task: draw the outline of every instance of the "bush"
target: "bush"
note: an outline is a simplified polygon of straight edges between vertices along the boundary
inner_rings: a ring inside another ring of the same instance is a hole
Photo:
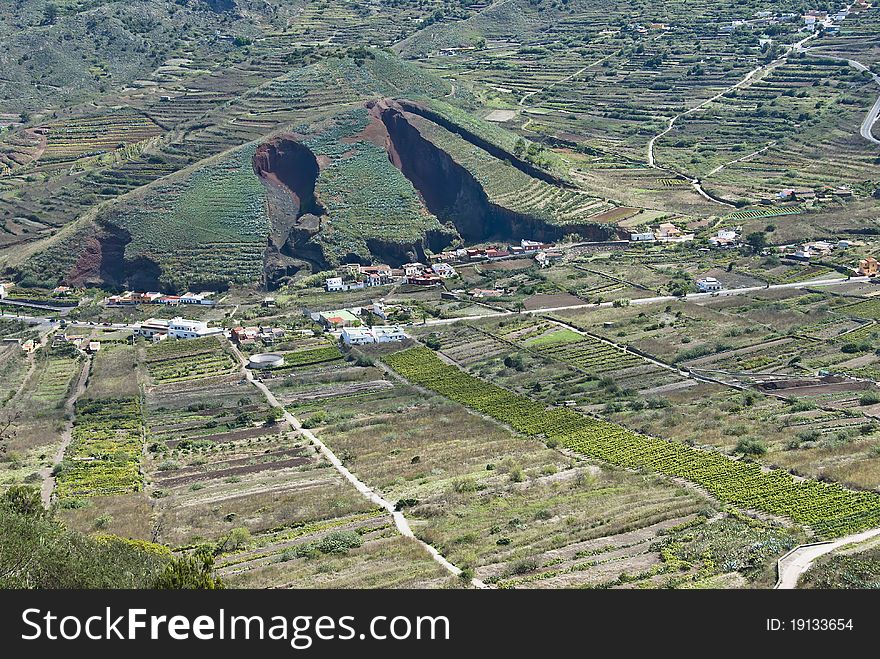
[[[743,438],[738,443],[735,449],[736,452],[748,456],[761,456],[766,454],[767,450],[763,443],[757,440],[749,438]]]
[[[348,550],[362,546],[363,541],[360,535],[353,531],[333,531],[317,543],[317,547],[322,553],[329,554],[343,554],[348,552]]]
[[[869,405],[880,403],[880,392],[875,391],[871,390],[872,391],[867,391],[861,396],[859,400],[860,404],[864,406]]]
[[[327,420],[328,416],[325,410],[320,410],[309,417],[302,422],[302,427],[308,429],[316,427],[322,424]]]

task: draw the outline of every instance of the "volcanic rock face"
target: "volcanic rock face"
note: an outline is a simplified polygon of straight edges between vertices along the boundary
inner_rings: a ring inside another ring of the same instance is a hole
[[[254,156],[254,171],[263,181],[267,191],[268,212],[272,227],[265,254],[265,274],[268,287],[274,287],[282,278],[295,274],[307,261],[319,269],[326,266],[321,250],[307,246],[308,240],[321,230],[321,218],[326,212],[315,196],[315,186],[319,171],[317,159],[309,149],[290,136],[278,138],[259,147]]]
[[[388,152],[392,161],[413,184],[420,194],[427,208],[442,221],[451,221],[464,239],[471,242],[480,242],[493,239],[504,240],[526,236],[536,240],[553,241],[561,239],[564,233],[561,227],[547,223],[544,219],[517,212],[490,202],[485,191],[475,177],[441,149],[425,138],[409,120],[403,104],[385,100],[374,104],[373,111],[378,113],[389,134]],[[494,146],[487,145],[501,157],[510,161],[510,155]],[[535,170],[542,179],[557,183],[551,175]],[[478,138],[467,135],[468,141],[477,140],[481,149],[486,143]]]
[[[268,186],[281,187],[289,193],[293,205],[287,211],[292,211],[295,217],[309,213],[320,216],[324,211],[315,198],[315,185],[319,172],[318,160],[310,150],[290,137],[280,137],[257,148],[254,158],[254,170]]]
[[[75,286],[100,285],[116,288],[127,288],[137,290],[158,290],[162,288],[160,281],[161,270],[158,264],[148,258],[126,259],[125,249],[132,236],[124,229],[109,225],[97,231],[86,239],[81,253],[71,269],[64,278],[64,283]]]

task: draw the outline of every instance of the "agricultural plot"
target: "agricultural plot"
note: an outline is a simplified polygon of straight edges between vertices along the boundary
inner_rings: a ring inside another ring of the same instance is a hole
[[[732,453],[748,452],[763,463],[783,468],[807,477],[833,480],[854,488],[872,490],[880,483],[880,462],[876,447],[880,444],[876,419],[867,415],[869,410],[858,405],[846,408],[832,407],[826,398],[794,393],[786,400],[764,395],[760,390],[741,392],[717,384],[699,383],[687,389],[667,391],[661,394],[664,400],[663,406],[622,405],[610,413],[611,419],[635,431],[653,436],[661,436],[689,444],[714,447]],[[787,395],[786,390],[778,390],[780,394]]]
[[[686,302],[671,304],[653,304],[584,312],[572,311],[554,312],[554,316],[585,331],[608,339],[618,344],[631,346],[662,361],[672,364],[753,344],[777,335],[775,331],[732,313],[723,312],[710,307]]]
[[[28,397],[43,410],[61,406],[67,397],[75,377],[80,373],[82,365],[81,359],[77,357],[57,355],[50,352],[44,352],[37,356],[38,366],[32,376],[33,383],[28,386]]]
[[[161,128],[147,117],[127,109],[102,115],[79,117],[49,124],[36,130],[46,136],[46,147],[39,159],[40,165],[55,165],[120,149],[159,135],[163,132]]]
[[[174,546],[220,541],[235,528],[243,527],[253,534],[312,521],[362,512],[370,508],[369,503],[345,484],[329,464],[319,459],[314,450],[283,423],[276,422],[262,396],[250,384],[214,379],[187,382],[185,390],[174,384],[149,389],[146,398],[147,448],[144,469],[147,481],[146,492],[154,503],[161,540]]]
[[[0,346],[0,408],[6,406],[24,382],[27,372],[27,361],[18,346],[9,344]]]
[[[356,398],[330,401],[313,429],[359,477],[400,505],[417,535],[438,548],[450,561],[499,587],[620,586],[630,581],[645,586],[661,586],[677,572],[653,546],[667,532],[700,518],[700,513],[713,510],[711,501],[652,477],[600,469],[554,451],[533,438],[525,438],[432,393],[409,392],[396,384],[398,408]],[[338,386],[339,372],[317,368],[309,382],[315,390]],[[315,408],[297,404],[290,406],[310,424]],[[677,574],[685,583],[701,579],[697,569]],[[358,381],[373,379],[368,371]],[[301,551],[293,547],[289,553],[295,557]],[[243,555],[260,557],[260,550]],[[350,366],[348,371],[370,370]]]
[[[343,358],[338,346],[332,345],[326,345],[317,347],[303,349],[284,353],[285,367],[277,370],[282,371],[287,370],[287,367],[294,368],[332,362]]]
[[[130,259],[147,258],[160,265],[162,282],[171,287],[212,286],[225,288],[228,282],[251,283],[262,270],[262,252],[270,227],[266,212],[265,189],[253,172],[252,160],[255,147],[245,147],[224,158],[150,191],[136,206],[111,211],[108,221],[130,232],[132,240],[126,247],[126,257]],[[236,258],[228,258],[236,253],[240,255]]]
[[[65,453],[63,461],[56,469],[56,484],[55,495],[60,501],[80,499],[85,497],[114,495],[139,491],[142,487],[140,464],[144,441],[143,415],[139,398],[125,399],[92,399],[80,401],[76,404],[72,441]]]
[[[409,122],[415,126],[423,137],[451,156],[479,182],[492,204],[543,219],[563,232],[568,225],[572,231],[576,231],[579,225],[590,225],[590,217],[610,209],[612,205],[583,191],[555,186],[528,175],[517,168],[509,165],[458,135],[420,116],[408,115]]]
[[[166,384],[229,374],[237,369],[237,365],[225,345],[216,337],[206,337],[198,339],[178,340],[167,340],[145,349],[144,361],[151,378],[156,384]]]
[[[549,409],[525,397],[470,376],[446,364],[427,348],[414,348],[388,357],[390,365],[410,380],[504,422],[519,431],[531,435],[542,435],[587,456],[620,466],[632,468],[645,467],[666,475],[683,478],[699,485],[719,499],[739,507],[788,517],[798,523],[808,525],[819,535],[834,537],[876,525],[880,519],[880,497],[871,492],[854,492],[837,485],[808,480],[796,482],[789,473],[779,470],[765,472],[756,464],[732,459],[718,452],[695,449],[679,443],[637,434],[618,426],[565,409]]]
[[[620,349],[591,337],[578,335],[578,339],[572,340],[571,336],[567,335],[559,340],[553,340],[552,336],[539,345],[538,352],[551,358],[574,366],[592,374],[601,374],[643,364],[644,360],[640,357],[631,353],[624,352]]]

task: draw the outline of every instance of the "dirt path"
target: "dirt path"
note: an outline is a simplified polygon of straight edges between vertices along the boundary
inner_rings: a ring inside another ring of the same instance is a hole
[[[557,80],[545,87],[529,92],[524,93],[517,105],[524,108],[526,100],[532,96],[541,92],[549,90],[558,85],[573,79],[581,74],[588,69],[598,65],[612,56],[608,55],[584,66],[573,73]]]
[[[359,479],[343,465],[340,459],[313,433],[308,429],[303,428],[301,422],[287,411],[265,384],[255,379],[252,372],[244,366],[247,362],[242,354],[233,346],[233,350],[242,366],[242,372],[249,382],[259,389],[272,407],[283,411],[284,417],[291,427],[316,446],[322,454],[345,479],[351,484],[366,498],[385,509],[391,514],[398,531],[404,536],[415,540],[431,555],[434,560],[454,576],[461,576],[462,570],[448,561],[437,549],[416,537],[403,514],[395,509],[394,504],[387,500]],[[489,588],[486,584],[479,579],[473,578],[470,583],[477,588]]]
[[[737,89],[749,83],[756,74],[776,67],[793,52],[798,52],[806,41],[815,37],[815,32],[811,34],[794,44],[782,55],[768,64],[761,65],[750,71],[738,82],[687,110],[670,118],[665,129],[651,138],[648,144],[647,157],[647,162],[650,167],[660,169],[655,162],[654,150],[655,142],[670,132],[679,119],[692,113],[721,98],[724,94]]]
[[[812,565],[816,559],[833,551],[847,545],[861,542],[880,535],[880,527],[842,538],[830,542],[799,546],[781,558],[778,563],[779,578],[774,588],[779,589],[795,589],[800,578]]]
[[[776,141],[772,141],[763,147],[748,154],[722,164],[716,167],[705,175],[704,179],[714,175],[728,166],[745,160],[762,153],[775,145]]]
[[[66,401],[64,406],[65,414],[67,418],[62,436],[62,440],[55,454],[51,465],[41,469],[40,474],[42,479],[41,494],[44,506],[49,507],[55,487],[56,480],[52,473],[53,466],[63,460],[65,452],[72,440],[74,416],[74,406],[79,397],[84,393],[90,372],[91,366],[91,358],[87,357],[73,391]]]

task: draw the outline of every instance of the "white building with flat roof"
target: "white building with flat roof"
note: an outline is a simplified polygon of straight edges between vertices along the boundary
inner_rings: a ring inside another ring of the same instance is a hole
[[[697,286],[700,292],[716,292],[722,290],[723,286],[720,281],[713,277],[707,277],[697,281]]]
[[[363,327],[348,327],[343,329],[341,336],[344,343],[349,346],[391,342],[404,340],[407,337],[404,331],[398,326],[375,326],[371,328]]]
[[[222,328],[212,328],[204,321],[191,320],[180,317],[174,317],[168,324],[168,336],[172,338],[185,339],[198,338],[223,334]]]

